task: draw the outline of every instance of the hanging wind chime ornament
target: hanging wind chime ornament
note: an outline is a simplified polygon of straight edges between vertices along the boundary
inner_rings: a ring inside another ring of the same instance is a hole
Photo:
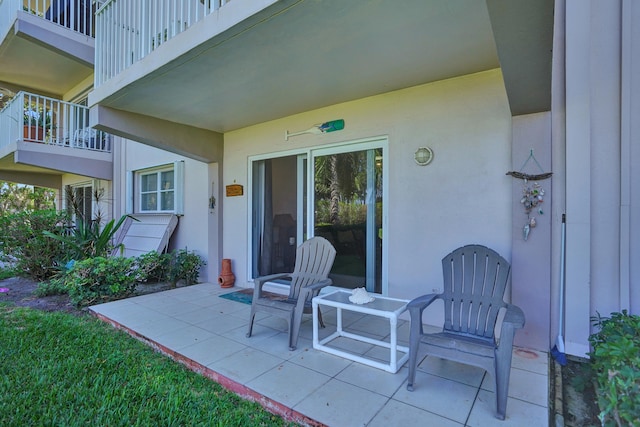
[[[530,215],[535,210],[540,216],[544,213],[542,209],[539,205],[543,203],[545,191],[538,182],[534,182],[531,186],[525,178],[523,188],[523,196],[519,202],[524,206],[527,217],[527,221],[523,228],[523,237],[525,241],[527,240],[531,229],[536,227],[537,223],[535,216]]]
[[[342,130],[344,129],[345,123],[343,119],[337,119],[339,120],[334,120],[315,125],[307,130],[289,133],[288,131],[285,131],[285,140],[287,140],[292,136],[296,136],[304,134],[314,134],[318,135],[332,132]]]
[[[537,224],[536,216],[532,216],[532,212],[536,212],[539,216],[544,214],[541,204],[544,202],[545,191],[537,181],[548,178],[552,176],[552,172],[544,172],[542,168],[536,159],[533,154],[533,150],[531,150],[530,155],[524,163],[521,170],[525,167],[529,160],[533,159],[535,163],[539,168],[542,173],[533,175],[517,171],[510,171],[505,174],[524,180],[523,181],[522,197],[519,202],[523,205],[527,219],[523,229],[523,238],[526,242],[531,231]]]

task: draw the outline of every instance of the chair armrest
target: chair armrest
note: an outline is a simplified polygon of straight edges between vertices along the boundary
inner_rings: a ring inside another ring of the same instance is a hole
[[[327,278],[300,289],[299,299],[298,297],[297,305],[304,305],[307,300],[311,302],[311,297],[317,295],[322,288],[328,286],[332,284],[332,280]]]
[[[438,296],[438,294],[426,294],[413,299],[407,305],[407,309],[410,311],[418,309],[421,311],[434,301]]]
[[[410,343],[415,346],[422,335],[424,334],[422,322],[422,314],[425,308],[438,298],[440,294],[426,294],[413,299],[406,305],[410,315]]]
[[[313,291],[319,290],[323,288],[332,284],[332,280],[330,279],[324,279],[320,281],[312,284],[306,287],[306,289]]]
[[[523,328],[525,323],[525,317],[523,311],[517,306],[510,304],[506,304],[506,310],[505,316],[503,320],[503,324],[506,323],[511,324],[515,329]]]
[[[258,284],[261,286],[265,283],[269,281],[275,280],[286,277],[291,276],[291,273],[279,273],[275,274],[264,276],[259,277],[254,279],[254,283]]]
[[[419,336],[424,334],[422,323],[422,314],[425,308],[438,298],[440,294],[426,294],[413,299],[406,305],[410,315],[410,341],[414,341],[417,342]]]
[[[265,283],[270,281],[287,277],[291,276],[291,273],[280,273],[259,277],[254,279],[254,289],[253,298],[257,298],[261,297],[262,289]]]
[[[524,327],[525,319],[523,311],[517,306],[510,304],[506,304],[506,308],[507,310],[501,326],[499,343],[497,351],[503,356],[500,357],[506,357],[510,358],[512,350],[515,333],[515,330]]]

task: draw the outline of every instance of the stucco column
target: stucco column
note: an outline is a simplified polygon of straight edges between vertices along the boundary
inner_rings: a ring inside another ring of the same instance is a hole
[[[566,307],[564,339],[566,353],[584,356],[589,349],[588,345],[590,308],[591,222],[591,152],[590,82],[591,70],[590,54],[591,30],[590,26],[591,14],[591,2],[582,0],[566,0],[566,56],[566,199],[567,221],[566,256]]]
[[[535,181],[527,181],[517,178],[512,178],[513,203],[512,208],[512,302],[524,311],[526,322],[525,327],[516,333],[514,344],[545,351],[549,350],[550,318],[551,263],[552,178]],[[537,175],[551,171],[551,112],[545,112],[514,117],[512,124],[512,170],[532,175]],[[522,201],[524,187],[531,188],[537,183],[544,192],[543,200],[527,214]],[[529,232],[525,241],[524,227],[529,222]]]

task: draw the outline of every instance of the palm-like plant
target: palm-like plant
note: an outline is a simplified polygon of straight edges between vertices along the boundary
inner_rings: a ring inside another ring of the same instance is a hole
[[[113,238],[118,230],[130,215],[124,215],[116,222],[114,218],[108,222],[101,229],[99,221],[87,221],[83,219],[78,220],[75,226],[70,234],[55,234],[48,231],[44,232],[45,236],[55,239],[61,242],[65,247],[68,259],[66,261],[108,256],[112,251],[116,249],[113,244]]]
[[[81,260],[89,258],[102,257],[108,257],[116,248],[113,243],[113,239],[115,235],[127,218],[136,219],[129,215],[123,215],[117,222],[114,218],[109,221],[101,228],[103,214],[98,210],[95,218],[85,218],[76,196],[71,188],[67,186],[66,195],[69,208],[76,216],[75,226],[67,233],[56,234],[45,230],[44,235],[50,238],[60,241],[66,249],[66,256],[65,263],[72,260]],[[93,194],[96,204],[98,204],[103,194],[102,190],[97,189]]]

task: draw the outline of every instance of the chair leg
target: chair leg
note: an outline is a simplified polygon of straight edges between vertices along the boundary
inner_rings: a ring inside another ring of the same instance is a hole
[[[255,316],[255,312],[252,310],[250,315],[250,319],[248,329],[248,331],[246,335],[247,338],[251,337],[252,333],[252,329],[254,321]]]
[[[288,329],[289,333],[289,350],[292,351],[296,350],[299,330],[300,323],[295,319],[295,315],[293,312],[290,320],[288,321],[289,325]]]
[[[494,377],[496,396],[496,418],[504,420],[506,416],[506,409],[508,397],[508,392],[513,350],[513,340],[515,332],[511,324],[505,322],[501,332],[500,343],[498,347],[494,352]]]
[[[500,360],[499,356],[494,359],[495,370],[494,373],[494,384],[496,392],[496,417],[499,419],[504,420],[506,416],[506,410],[508,395],[508,391],[510,375],[511,361],[510,355],[504,358],[509,360]]]
[[[407,391],[413,391],[416,372],[417,359],[417,355],[419,347],[422,329],[421,318],[421,313],[417,316],[411,315],[410,336],[409,354],[408,367],[409,369],[407,381]]]

